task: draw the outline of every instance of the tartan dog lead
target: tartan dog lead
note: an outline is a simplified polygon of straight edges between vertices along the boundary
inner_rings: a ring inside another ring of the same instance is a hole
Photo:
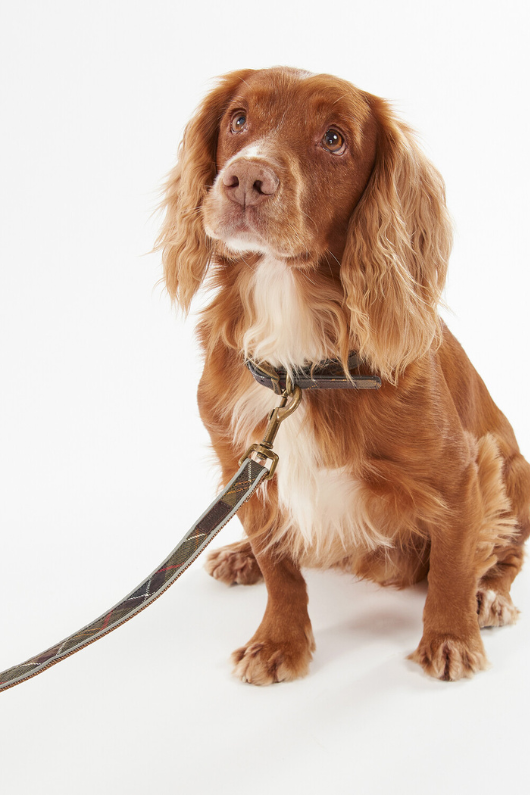
[[[379,389],[382,380],[375,376],[361,376],[353,372],[359,365],[357,354],[351,353],[348,360],[348,372],[344,371],[338,360],[328,360],[296,372],[292,376],[263,363],[247,362],[247,366],[257,382],[281,395],[280,404],[270,412],[263,442],[251,446],[239,462],[240,468],[229,483],[194,524],[168,556],[146,579],[118,603],[98,618],[50,648],[23,662],[0,673],[0,691],[6,690],[39,674],[116,629],[139,613],[164,593],[193,562],[240,508],[252,495],[264,480],[273,478],[279,456],[273,451],[273,443],[281,423],[297,409],[301,399],[301,389],[332,388]],[[270,461],[269,468],[263,464],[266,460]],[[254,454],[259,461],[251,459]]]

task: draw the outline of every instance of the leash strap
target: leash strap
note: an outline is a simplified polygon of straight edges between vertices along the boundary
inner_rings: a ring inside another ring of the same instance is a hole
[[[0,692],[35,676],[119,627],[153,602],[172,585],[201,553],[216,535],[250,497],[265,478],[269,477],[269,469],[248,457],[242,462],[238,471],[226,487],[202,515],[158,568],[125,598],[97,619],[55,645],[25,662],[0,673]]]

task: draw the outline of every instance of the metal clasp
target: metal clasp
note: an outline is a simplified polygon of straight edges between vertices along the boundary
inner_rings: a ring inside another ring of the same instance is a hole
[[[301,389],[297,386],[293,386],[289,377],[287,377],[286,390],[282,393],[280,404],[271,411],[268,416],[268,423],[264,437],[261,443],[251,445],[239,461],[239,465],[254,452],[262,461],[267,459],[271,461],[268,475],[266,477],[267,480],[272,478],[276,469],[279,457],[272,449],[274,441],[278,432],[281,423],[294,412],[300,403],[301,397]]]

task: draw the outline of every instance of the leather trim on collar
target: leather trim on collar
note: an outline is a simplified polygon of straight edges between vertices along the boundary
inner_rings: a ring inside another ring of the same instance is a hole
[[[295,370],[292,374],[292,383],[303,389],[337,389],[341,388],[358,389],[377,389],[381,387],[381,379],[377,376],[364,376],[351,372],[357,369],[360,363],[357,353],[351,352],[348,359],[349,378],[345,373],[341,363],[338,359],[327,360]],[[282,394],[286,387],[287,371],[283,368],[275,368],[264,362],[257,363],[252,360],[246,360],[246,365],[257,382],[271,389],[277,394]]]

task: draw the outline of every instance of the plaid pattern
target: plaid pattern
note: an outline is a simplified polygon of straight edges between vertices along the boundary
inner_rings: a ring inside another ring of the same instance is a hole
[[[267,468],[247,458],[228,485],[192,527],[162,564],[130,594],[102,616],[59,643],[23,663],[0,673],[0,692],[38,674],[120,626],[150,604],[164,592],[200,554],[207,545],[252,494],[268,473]]]
[[[291,375],[292,383],[302,389],[379,389],[382,383],[380,377],[361,375],[353,372],[362,364],[357,353],[351,352],[348,358],[349,378],[345,373],[340,359],[331,359],[296,369]],[[267,363],[261,362],[259,364],[250,359],[245,362],[247,367],[257,382],[262,385],[274,390],[276,394],[282,395],[287,386],[287,371],[280,367],[276,368]]]

